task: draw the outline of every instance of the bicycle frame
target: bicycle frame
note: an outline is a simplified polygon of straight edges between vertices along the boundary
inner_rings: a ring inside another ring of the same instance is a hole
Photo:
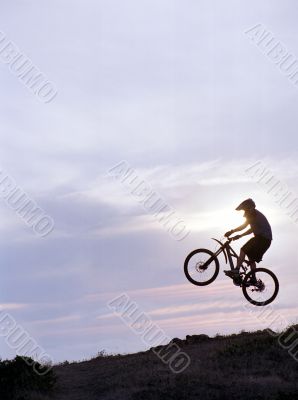
[[[214,238],[211,238],[215,241],[220,245],[220,248],[215,252],[213,257],[211,257],[211,259],[215,258],[223,252],[225,258],[226,264],[230,263],[229,264],[232,271],[236,268],[235,267],[233,259],[234,257],[237,261],[238,260],[238,256],[231,246],[230,247],[230,243],[233,240],[229,239],[224,243]],[[247,271],[247,267],[243,265],[245,263],[246,263],[248,267],[250,264],[249,260],[245,259],[243,263],[242,266],[245,272]],[[212,260],[210,261],[209,259],[208,263],[209,265],[209,261],[211,262]]]

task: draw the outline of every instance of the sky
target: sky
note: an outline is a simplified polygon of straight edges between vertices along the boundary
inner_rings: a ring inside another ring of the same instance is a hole
[[[244,309],[246,302],[242,294],[222,272],[225,267],[223,258],[218,279],[208,287],[200,288],[190,284],[183,274],[183,260],[192,249],[204,247],[215,250],[212,237],[221,238],[226,231],[243,223],[243,217],[234,208],[244,199],[251,196],[272,224],[274,241],[262,264],[271,268],[280,280],[280,292],[273,305],[274,309],[291,323],[297,322],[296,284],[298,251],[295,242],[298,226],[276,202],[265,186],[250,177],[246,170],[259,161],[298,197],[297,136],[297,113],[298,87],[290,81],[245,32],[260,23],[295,56],[298,52],[296,11],[298,6],[294,0],[277,1],[163,0],[46,0],[13,0],[0,6],[0,29],[56,86],[58,93],[51,103],[43,103],[11,72],[7,64],[0,62],[0,85],[1,129],[0,165],[17,183],[54,221],[54,230],[45,237],[40,237],[9,207],[4,199],[0,199],[0,309],[9,313],[56,361],[87,359],[103,349],[110,353],[127,353],[146,349],[146,344],[108,308],[109,301],[125,292],[170,338],[202,333],[211,335],[261,329],[267,325]],[[163,198],[184,221],[190,234],[179,242],[131,195],[127,188],[108,171],[123,160]],[[16,354],[1,337],[0,356],[10,358]],[[237,251],[245,243],[243,239],[233,245]]]

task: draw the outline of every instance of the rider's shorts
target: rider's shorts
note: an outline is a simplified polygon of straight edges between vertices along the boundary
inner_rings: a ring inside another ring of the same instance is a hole
[[[243,252],[247,255],[250,260],[258,263],[262,260],[263,256],[265,253],[269,248],[271,244],[271,240],[262,236],[255,236],[246,243],[242,248]]]

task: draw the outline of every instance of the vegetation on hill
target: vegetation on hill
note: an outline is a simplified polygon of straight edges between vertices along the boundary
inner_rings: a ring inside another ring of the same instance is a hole
[[[161,400],[298,400],[298,356],[298,326],[291,327],[280,336],[271,331],[244,332],[227,336],[218,335],[213,338],[203,335],[188,336],[183,340],[176,338],[171,341],[190,357],[191,363],[183,372],[176,374],[171,371],[168,364],[158,358],[155,348],[135,354],[123,355],[108,355],[103,351],[96,357],[88,361],[71,363],[65,362],[54,367],[52,371],[44,376],[38,376],[19,356],[15,360],[0,362],[0,400],[7,400]]]
[[[278,340],[278,336],[266,330],[251,333],[243,332],[237,335],[222,336],[218,335],[214,338],[203,335],[187,336],[185,340],[177,339],[171,340],[190,356],[191,362],[185,371],[178,374],[172,373],[168,365],[162,362],[157,356],[152,349],[146,352],[128,355],[107,356],[103,355],[86,362],[57,366],[55,370],[58,376],[57,395],[54,400],[67,400],[78,399],[91,400],[213,400],[298,400],[298,363],[289,353],[289,349],[281,347]],[[297,335],[288,340],[288,345],[294,343]]]
[[[41,398],[42,395],[50,394],[55,384],[56,379],[53,370],[49,370],[28,357],[24,358],[17,355],[16,359],[0,361],[0,400],[29,400],[37,398]]]

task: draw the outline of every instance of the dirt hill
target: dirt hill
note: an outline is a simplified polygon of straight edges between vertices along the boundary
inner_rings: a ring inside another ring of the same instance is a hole
[[[298,399],[298,363],[293,356],[298,347],[295,342],[297,338],[296,331],[297,326],[289,329],[281,339],[287,340],[287,348],[281,346],[277,335],[273,337],[273,332],[263,331],[211,338],[205,335],[187,336],[185,340],[175,339],[171,342],[176,344],[190,357],[191,363],[182,373],[173,373],[169,367],[169,363],[161,361],[152,349],[148,351],[135,354],[110,356],[101,355],[89,361],[55,366],[54,371],[58,377],[55,392],[51,399],[56,400],[182,400],[218,400],[259,400],[293,400]],[[293,354],[289,354],[290,348]]]

